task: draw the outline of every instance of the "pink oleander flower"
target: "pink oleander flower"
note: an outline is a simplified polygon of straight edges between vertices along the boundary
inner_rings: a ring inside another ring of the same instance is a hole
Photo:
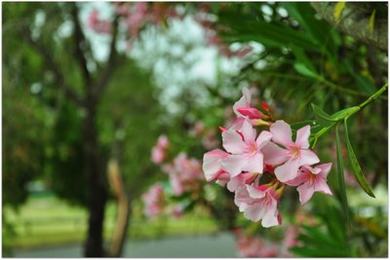
[[[256,131],[248,120],[246,118],[239,130],[230,128],[222,133],[223,146],[227,152],[232,153],[222,161],[222,166],[230,175],[230,177],[234,177],[244,171],[248,172],[263,173],[263,154],[261,150],[271,139],[272,136],[270,132],[266,131],[262,131],[256,139]]]
[[[245,235],[246,234],[242,234],[242,232],[238,232],[238,234],[236,234],[236,247],[239,253],[240,258],[241,257],[275,257],[278,255],[278,251],[276,246],[270,244],[263,240],[258,237]]]
[[[98,11],[94,9],[89,15],[88,18],[88,25],[90,28],[91,29],[98,33],[110,33],[111,31],[111,26],[110,22],[102,20],[99,17],[99,13]]]
[[[251,93],[249,89],[245,88],[244,87],[242,91],[243,95],[233,106],[233,110],[237,117],[242,117],[250,119],[260,119],[264,117],[264,115],[257,109],[251,106]]]
[[[173,165],[169,166],[164,166],[164,169],[167,170],[170,178],[170,182],[173,189],[173,193],[178,196],[187,191],[193,191],[197,190],[200,186],[201,181],[204,179],[202,171],[202,167],[199,161],[195,159],[191,158],[189,159],[185,153],[180,153],[174,160]]]
[[[234,202],[239,208],[240,212],[244,212],[244,216],[248,219],[256,222],[261,220],[262,227],[268,227],[275,226],[280,224],[279,214],[277,208],[278,201],[278,197],[276,193],[272,188],[265,185],[259,186],[247,185],[241,186],[236,190]]]
[[[275,169],[275,174],[278,180],[282,182],[286,182],[295,178],[297,175],[299,167],[305,165],[311,165],[319,162],[319,158],[317,156],[309,147],[310,126],[309,125],[299,129],[297,132],[297,136],[295,142],[292,141],[292,133],[291,128],[287,123],[282,120],[278,120],[270,126],[270,131],[272,135],[272,142],[269,142],[266,147],[264,147],[263,151],[265,158],[265,163],[273,165],[273,166],[278,165]],[[281,145],[281,147],[275,144]]]
[[[307,165],[300,167],[297,177],[286,184],[293,186],[298,186],[299,198],[301,205],[305,203],[313,196],[314,192],[321,192],[329,195],[333,195],[327,183],[327,177],[331,169],[332,163],[321,164],[313,167]]]
[[[293,225],[289,225],[285,231],[284,235],[284,239],[282,241],[281,245],[280,252],[279,256],[284,257],[294,257],[294,255],[289,252],[289,249],[297,245],[298,243],[297,237],[299,236],[298,227]]]
[[[228,173],[222,168],[222,162],[229,154],[220,149],[215,149],[213,150],[208,152],[204,154],[203,161],[202,169],[204,173],[206,180],[210,182],[215,180],[218,181],[222,181],[222,184],[227,182],[230,178]]]
[[[148,217],[152,218],[157,216],[161,214],[163,212],[165,203],[165,199],[163,187],[159,184],[156,184],[149,188],[149,189],[142,197],[144,204],[144,214]]]
[[[152,149],[151,155],[151,159],[155,164],[159,164],[163,162],[165,159],[167,150],[169,146],[169,142],[168,138],[164,135],[161,135],[158,139],[157,143]]]

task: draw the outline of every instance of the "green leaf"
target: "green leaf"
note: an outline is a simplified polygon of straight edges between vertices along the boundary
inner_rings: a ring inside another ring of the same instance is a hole
[[[361,168],[354,151],[349,138],[347,119],[346,117],[344,120],[345,136],[348,153],[349,161],[353,170],[353,171],[355,178],[363,190],[370,196],[374,198],[375,198],[375,196],[369,184],[364,176]]]
[[[345,1],[339,1],[334,8],[333,13],[334,18],[336,22],[339,22],[343,11],[345,9],[345,5],[346,5]]]
[[[295,63],[294,66],[295,70],[299,73],[307,77],[317,79],[319,76],[316,72],[308,68],[305,64],[301,63]]]
[[[337,157],[337,174],[338,178],[339,190],[341,201],[341,205],[343,210],[343,214],[345,218],[347,225],[347,230],[350,226],[350,220],[348,202],[346,193],[346,189],[344,177],[344,164],[341,149],[341,145],[339,133],[339,125],[336,125],[336,137]],[[345,231],[346,235],[349,232]]]
[[[370,17],[368,21],[368,31],[371,33],[373,33],[375,25],[375,21],[376,9],[374,9],[370,16]]]
[[[331,118],[331,116],[324,111],[318,106],[313,103],[311,105],[314,113],[317,119],[318,123],[324,126],[328,126],[330,123],[338,121],[336,120]]]

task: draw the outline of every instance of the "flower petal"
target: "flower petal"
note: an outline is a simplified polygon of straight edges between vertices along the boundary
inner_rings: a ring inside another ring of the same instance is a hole
[[[213,150],[208,152],[204,154],[202,167],[206,180],[209,181],[215,179],[218,173],[221,169],[222,167],[221,163],[223,158],[227,158],[228,154],[220,149],[215,149]]]
[[[320,176],[318,176],[315,181],[314,184],[314,191],[322,192],[323,193],[330,195],[332,195],[332,193],[325,179],[324,179]]]
[[[246,145],[242,139],[241,135],[234,130],[232,129],[228,129],[222,133],[223,146],[226,150],[227,151],[234,154],[238,154],[243,153],[246,146]]]
[[[246,165],[247,161],[246,157],[243,155],[229,155],[222,161],[222,165],[223,169],[229,173],[231,178],[235,177],[236,176],[242,172],[242,168]]]
[[[243,94],[241,98],[233,105],[233,110],[236,115],[239,116],[241,115],[237,109],[239,108],[243,108],[251,106],[250,105],[251,98],[251,94],[249,90],[250,89],[244,88],[242,90],[242,94]]]
[[[259,199],[263,198],[266,194],[266,192],[262,191],[259,189],[257,189],[251,185],[247,185],[249,184],[245,185],[246,188],[250,197],[255,199]]]
[[[332,165],[332,163],[325,163],[323,164],[317,165],[316,167],[320,169],[321,169],[320,175],[324,177],[326,179],[331,169]]]
[[[272,142],[270,142],[266,144],[262,150],[264,157],[264,162],[267,164],[274,165],[278,165],[287,161],[288,159],[288,151],[284,149],[281,148]]]
[[[288,125],[285,121],[281,120],[278,120],[270,126],[270,131],[272,134],[272,140],[276,143],[280,144],[286,147],[292,145],[293,143],[291,138],[292,134],[290,125]]]
[[[279,225],[279,221],[277,215],[278,214],[276,210],[276,212],[274,211],[270,210],[263,216],[262,223],[261,221],[262,226],[266,228],[274,226]]]
[[[246,119],[245,119],[240,130],[239,130],[242,134],[244,138],[244,141],[245,143],[252,142],[255,140],[256,135],[256,131],[253,127],[250,121]]]
[[[320,161],[317,155],[312,151],[308,149],[303,149],[301,150],[300,151],[299,162],[299,166],[306,165],[311,165],[319,162]]]
[[[289,160],[280,166],[277,167],[274,172],[278,180],[284,183],[293,179],[298,175],[299,161],[300,160],[295,159],[291,159]]]
[[[299,199],[301,203],[301,204],[305,204],[312,196],[314,192],[314,190],[313,186],[308,183],[304,183],[304,184],[298,187],[297,190],[299,193]]]
[[[257,153],[253,155],[246,159],[246,164],[242,167],[242,171],[245,171],[253,173],[263,173],[263,154],[259,153]]]
[[[260,220],[265,214],[266,212],[266,208],[264,207],[259,203],[254,203],[256,204],[248,205],[244,211],[244,216],[248,219],[255,222]]]
[[[272,134],[268,131],[262,131],[259,135],[256,140],[256,143],[258,147],[259,150],[269,143],[272,137]]]
[[[306,126],[301,128],[297,130],[297,135],[296,139],[295,144],[299,145],[300,147],[304,149],[308,149],[309,147],[309,143],[310,129],[311,129],[310,125],[308,125]]]

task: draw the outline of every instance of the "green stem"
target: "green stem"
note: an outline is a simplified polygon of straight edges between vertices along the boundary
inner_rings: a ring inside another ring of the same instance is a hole
[[[382,93],[386,91],[388,87],[388,83],[387,83],[376,92],[365,101],[359,105],[358,105],[361,110],[363,108],[374,101],[381,96]]]

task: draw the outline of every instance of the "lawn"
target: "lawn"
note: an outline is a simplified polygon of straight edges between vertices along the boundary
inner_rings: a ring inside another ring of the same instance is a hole
[[[29,248],[46,247],[68,244],[80,243],[85,239],[87,216],[87,211],[79,206],[71,205],[51,195],[45,196],[33,196],[29,198],[26,204],[22,206],[18,212],[14,212],[8,208],[4,208],[4,216],[7,222],[11,224],[15,232],[14,236],[6,235],[3,231],[3,243],[16,249],[21,248],[25,249]],[[217,230],[215,223],[203,212],[199,211],[179,218],[168,217],[151,220],[145,219],[142,215],[142,205],[135,204],[131,218],[128,235],[130,239],[134,240],[151,239],[163,236],[178,236],[187,235],[210,234]],[[109,241],[114,227],[116,207],[114,202],[110,202],[107,207],[104,228],[104,235],[107,241]]]

